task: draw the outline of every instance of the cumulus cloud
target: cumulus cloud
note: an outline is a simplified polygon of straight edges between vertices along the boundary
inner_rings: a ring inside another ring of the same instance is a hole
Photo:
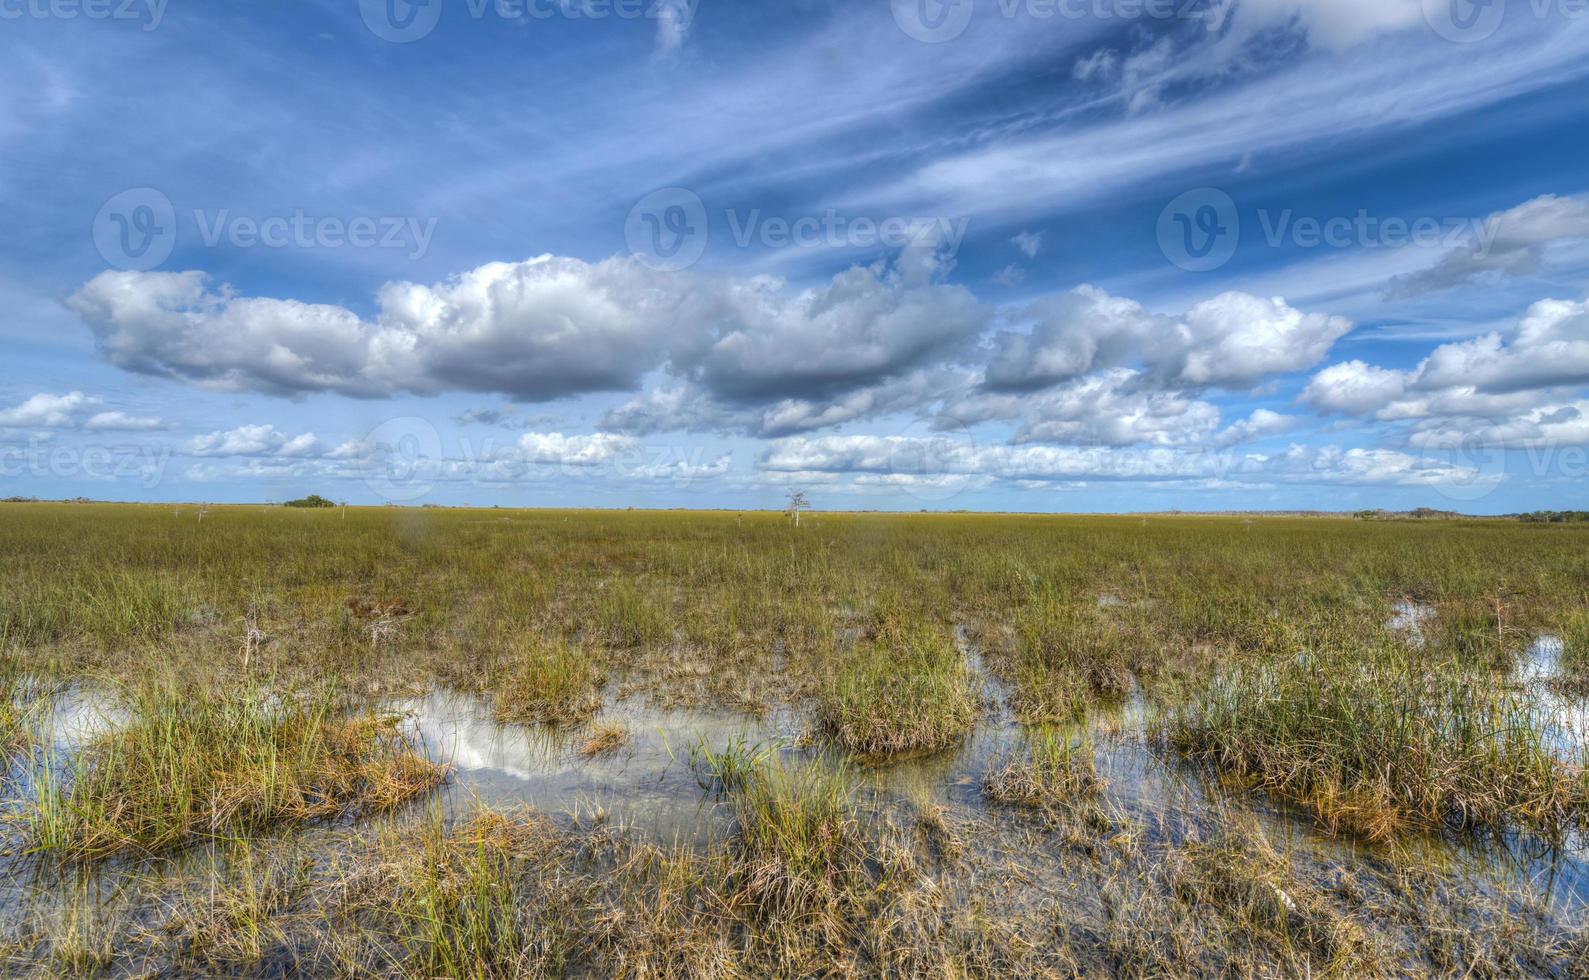
[[[1214,441],[1217,446],[1232,446],[1290,432],[1302,421],[1295,416],[1281,414],[1267,409],[1260,408],[1255,410],[1247,417],[1232,424],[1218,434]]]
[[[1509,337],[1493,332],[1474,339],[1441,345],[1411,370],[1384,369],[1356,359],[1318,371],[1301,395],[1302,400],[1323,411],[1389,422],[1411,422],[1414,445],[1448,444],[1467,433],[1501,445],[1536,445],[1551,441],[1584,441],[1578,418],[1581,391],[1589,382],[1589,302],[1547,300],[1533,305]]]
[[[1139,302],[1110,295],[1097,287],[1083,286],[1069,293],[1045,298],[1029,305],[1019,317],[1032,323],[1028,331],[1001,330],[993,337],[986,384],[995,390],[1035,389],[1076,378],[1095,370],[1137,364],[1162,384],[1248,388],[1269,375],[1304,370],[1317,364],[1354,325],[1343,317],[1297,311],[1280,298],[1266,299],[1231,291],[1197,305],[1183,315],[1173,317],[1149,312]]]
[[[618,259],[596,264],[545,256],[520,263],[491,263],[440,284],[390,283],[376,297],[381,314],[371,323],[342,307],[236,295],[229,287],[212,288],[203,272],[106,272],[91,280],[68,301],[94,331],[102,355],[127,370],[185,379],[216,388],[286,394],[326,391],[361,397],[382,397],[401,392],[428,393],[452,389],[501,392],[527,400],[542,400],[585,391],[629,388],[661,358],[680,298],[637,263]]]
[[[530,464],[550,464],[568,466],[594,466],[609,462],[634,448],[635,442],[632,438],[610,433],[598,433],[587,435],[572,435],[534,432],[523,434],[508,455]]]
[[[849,268],[825,286],[791,294],[776,277],[722,279],[653,272],[629,257],[594,263],[548,255],[518,263],[491,263],[438,284],[390,283],[377,293],[378,315],[370,322],[339,306],[237,296],[229,287],[212,288],[203,272],[106,272],[87,283],[69,302],[93,330],[103,355],[121,367],[224,389],[286,394],[329,391],[363,398],[457,390],[502,393],[523,401],[544,401],[587,392],[637,389],[644,374],[665,366],[726,399],[770,401],[788,397],[822,397],[883,380],[969,344],[990,316],[967,290],[935,281],[942,270],[931,255],[904,255],[896,265]]]
[[[1514,411],[1520,405],[1538,404],[1537,392],[1589,385],[1589,302],[1548,300],[1533,304],[1509,338],[1496,331],[1474,339],[1440,345],[1410,372],[1380,368],[1353,360],[1318,372],[1305,390],[1302,398],[1321,409],[1388,419],[1418,418],[1436,414],[1496,414]]]
[[[199,457],[255,457],[310,458],[322,455],[325,449],[313,433],[290,435],[280,431],[270,424],[245,425],[229,430],[213,432],[191,438],[184,444],[183,449],[186,454]]]
[[[1041,248],[1043,237],[1043,232],[1022,231],[1011,238],[1011,243],[1028,258],[1035,258]]]
[[[1016,443],[1048,442],[1057,444],[1123,446],[1142,444],[1175,445],[1199,441],[1216,428],[1220,417],[1217,407],[1174,391],[1159,391],[1141,385],[1141,372],[1118,367],[1037,392],[974,391],[946,403],[940,418],[962,426],[997,420],[1020,420],[1012,441]]]
[[[1393,278],[1385,290],[1388,298],[1406,298],[1470,284],[1488,278],[1524,276],[1536,273],[1544,266],[1548,249],[1555,244],[1589,238],[1589,199],[1544,195],[1509,210],[1491,215],[1484,223],[1484,235],[1447,255],[1430,268]]]
[[[1294,446],[1275,456],[1163,448],[1124,450],[1098,447],[978,446],[970,442],[938,442],[909,437],[826,436],[793,438],[777,442],[763,455],[762,468],[773,473],[828,473],[884,476],[983,477],[1024,484],[1087,481],[1173,482],[1217,480],[1240,485],[1279,483],[1323,485],[1410,486],[1470,485],[1481,476],[1471,468],[1443,460],[1389,450]]]
[[[149,431],[165,427],[163,421],[156,417],[133,416],[123,411],[93,411],[102,404],[102,400],[79,391],[74,391],[64,395],[40,393],[9,409],[0,410],[0,428],[35,429],[81,429],[87,431]]]
[[[1381,409],[1397,399],[1406,391],[1409,379],[1405,372],[1376,367],[1361,360],[1352,360],[1323,369],[1312,378],[1302,394],[1302,400],[1326,412],[1337,412],[1352,415],[1366,415]]]
[[[1083,445],[1181,445],[1208,437],[1219,427],[1219,411],[1190,392],[1205,388],[1247,389],[1275,375],[1311,368],[1353,324],[1344,318],[1294,309],[1283,300],[1227,292],[1170,317],[1090,286],[1044,298],[1005,318],[1010,327],[989,335],[995,312],[963,287],[947,283],[948,262],[929,249],[906,249],[895,262],[852,267],[813,287],[795,290],[774,276],[725,277],[655,272],[626,257],[594,263],[548,255],[518,263],[491,263],[437,284],[391,283],[378,290],[376,315],[365,319],[342,307],[240,296],[197,273],[105,273],[86,284],[71,300],[110,360],[126,368],[224,389],[287,395],[328,391],[361,398],[466,391],[500,393],[521,401],[546,401],[589,392],[631,391],[635,396],[603,418],[602,429],[631,436],[674,430],[730,432],[777,438],[905,412],[952,421],[1016,420],[1015,441]],[[513,425],[509,409],[466,412],[460,424]]]
[[[967,349],[986,327],[992,314],[967,289],[936,281],[944,269],[928,252],[907,249],[897,268],[854,267],[838,275],[826,286],[787,296],[778,281],[761,279],[729,283],[714,296],[719,334],[690,368],[689,374],[721,398],[762,401],[784,398],[821,398],[881,382],[905,371],[937,362]]]
[[[97,402],[81,392],[75,391],[65,395],[36,394],[18,405],[0,412],[0,427],[27,428],[68,428],[75,424],[78,413]]]
[[[1480,419],[1431,419],[1417,424],[1408,437],[1408,444],[1421,449],[1440,450],[1459,449],[1476,446],[1516,448],[1539,448],[1553,446],[1589,444],[1589,400],[1579,399],[1568,403],[1548,405],[1527,410],[1512,417],[1496,421]]]
[[[165,424],[158,417],[142,416],[133,416],[121,411],[117,410],[97,413],[88,418],[82,426],[88,431],[150,431],[163,428]]]

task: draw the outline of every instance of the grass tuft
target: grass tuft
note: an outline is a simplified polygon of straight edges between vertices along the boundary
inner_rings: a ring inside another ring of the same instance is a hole
[[[274,697],[262,693],[218,694],[164,683],[141,688],[131,699],[129,724],[96,739],[74,758],[52,757],[45,766],[25,822],[32,850],[72,859],[94,859],[125,851],[156,853],[199,836],[254,831],[280,822],[299,822],[391,808],[430,790],[445,778],[446,769],[421,757],[393,720],[367,715],[343,716],[336,699],[325,692],[304,698]]]
[[[972,728],[980,703],[975,676],[949,639],[919,627],[900,638],[897,646],[863,648],[842,668],[818,701],[818,726],[842,748],[865,755],[884,756],[939,751],[959,742]]]
[[[1230,776],[1309,807],[1329,826],[1384,839],[1405,826],[1499,827],[1517,823],[1554,832],[1582,822],[1589,809],[1589,788],[1582,769],[1555,756],[1549,732],[1523,693],[1503,689],[1492,676],[1449,667],[1429,672],[1417,661],[1339,656],[1320,661],[1306,656],[1279,666],[1238,666],[1222,672],[1187,703],[1174,708],[1165,724],[1166,739],[1180,752]]]
[[[580,749],[580,754],[589,757],[608,755],[618,751],[629,742],[631,734],[622,722],[614,720],[595,723],[592,727],[590,735]]]
[[[600,667],[585,650],[560,643],[537,642],[510,663],[506,677],[496,692],[494,711],[499,720],[512,723],[531,724],[577,724],[595,715],[602,707],[601,687],[605,679]]]

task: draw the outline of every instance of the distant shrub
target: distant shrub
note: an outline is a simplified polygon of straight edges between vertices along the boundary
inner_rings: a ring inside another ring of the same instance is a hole
[[[312,494],[304,498],[285,502],[282,506],[294,508],[331,508],[337,506],[335,502],[322,497],[316,494]]]

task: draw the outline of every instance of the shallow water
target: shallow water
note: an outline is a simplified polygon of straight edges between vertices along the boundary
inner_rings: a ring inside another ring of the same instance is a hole
[[[1403,635],[1408,645],[1416,649],[1424,646],[1425,640],[1424,626],[1437,615],[1436,609],[1428,605],[1406,601],[1399,601],[1394,604],[1394,613],[1386,623],[1386,629]]]
[[[599,720],[622,723],[629,735],[625,744],[612,753],[590,756],[580,753],[588,731],[498,723],[487,701],[457,692],[437,692],[396,706],[431,758],[452,764],[456,772],[448,788],[453,806],[527,804],[549,813],[607,814],[659,841],[703,841],[723,823],[714,803],[705,796],[688,760],[693,748],[702,744],[719,753],[737,741],[750,745],[793,742],[799,732],[788,716],[756,718],[730,712],[655,710],[634,699],[611,703]]]
[[[706,790],[691,763],[692,748],[773,745],[792,758],[823,751],[809,739],[803,705],[756,717],[726,710],[662,710],[612,691],[598,721],[621,723],[630,737],[610,755],[585,756],[581,751],[590,729],[500,724],[487,700],[447,690],[386,704],[418,739],[427,755],[455,767],[447,786],[393,819],[421,819],[437,805],[449,819],[464,818],[480,803],[496,807],[527,805],[557,817],[614,822],[656,842],[702,845],[733,830],[727,806]],[[1100,803],[1120,829],[1146,840],[1176,843],[1207,825],[1215,808],[1251,813],[1270,840],[1313,869],[1392,868],[1409,861],[1453,875],[1464,887],[1491,892],[1520,888],[1544,899],[1568,922],[1589,906],[1589,855],[1580,841],[1561,848],[1524,835],[1474,837],[1404,836],[1393,845],[1379,846],[1322,833],[1308,816],[1254,794],[1230,794],[1155,749],[1150,740],[1155,707],[1139,693],[1096,710],[1067,730],[1072,738],[1093,746],[1096,769],[1104,784]],[[956,748],[929,756],[854,767],[863,800],[908,811],[930,805],[943,807],[950,819],[988,831],[967,836],[968,849],[997,860],[1022,860],[1022,835],[1006,833],[1026,816],[988,803],[982,788],[985,775],[1022,746],[1024,731],[1009,710],[1010,691],[984,662],[966,630],[956,630],[958,645],[981,681],[984,706],[975,729]],[[14,853],[0,859],[0,922],[14,923],[62,915],[87,887],[114,897],[128,881],[159,891],[159,882],[200,875],[216,859],[211,846],[202,844],[162,862],[107,863],[82,876],[43,873],[37,863]],[[125,720],[126,714],[105,693],[71,687],[54,695],[39,722],[44,744],[66,754]],[[1560,642],[1544,636],[1520,656],[1516,682],[1535,695],[1566,749],[1583,745],[1589,712],[1548,692],[1561,655]],[[334,835],[313,827],[301,838],[319,849]],[[1427,616],[1409,607],[1407,621],[1414,630]],[[6,793],[14,801],[27,790],[24,779]]]

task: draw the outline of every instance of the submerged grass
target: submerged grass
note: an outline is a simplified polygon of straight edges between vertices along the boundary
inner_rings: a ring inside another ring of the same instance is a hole
[[[445,768],[423,758],[393,720],[370,714],[345,715],[340,701],[327,691],[297,698],[261,692],[217,693],[166,682],[140,688],[130,698],[128,723],[99,737],[74,757],[53,757],[46,762],[24,822],[31,850],[73,859],[93,859],[124,851],[155,853],[200,836],[251,832],[280,822],[299,822],[391,808],[433,788],[445,777]]]
[[[988,772],[983,782],[984,793],[991,800],[1043,810],[1060,808],[1081,798],[1095,795],[1102,790],[1102,780],[1096,770],[1093,747],[1088,739],[1075,739],[1065,733],[1045,728],[1027,733],[1018,749]]]

